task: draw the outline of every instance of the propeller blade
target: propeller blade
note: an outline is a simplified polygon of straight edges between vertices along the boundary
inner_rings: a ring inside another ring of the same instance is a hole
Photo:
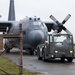
[[[62,26],[62,28],[65,32],[66,28],[66,27]]]
[[[71,34],[72,36],[72,34],[66,27],[62,26],[62,28],[67,34]]]
[[[56,24],[57,22],[57,26],[55,30],[52,35],[56,35],[54,34],[61,32],[63,28],[63,30],[68,34],[71,34],[72,36],[72,34],[67,28],[62,25],[66,23],[66,22],[71,16],[69,13],[64,20],[63,20],[61,24],[52,14],[50,17]]]
[[[50,17],[55,23],[59,24],[60,23],[52,14]]]
[[[68,34],[72,35],[72,33],[67,29],[64,31]]]
[[[64,20],[63,19],[62,24],[65,24],[66,22],[71,16],[69,13]]]

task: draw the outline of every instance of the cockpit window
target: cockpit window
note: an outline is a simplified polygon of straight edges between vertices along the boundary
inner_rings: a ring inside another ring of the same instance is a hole
[[[33,22],[33,25],[38,25],[40,23],[36,22]]]
[[[37,25],[44,26],[44,23],[40,22],[33,22],[33,25]]]

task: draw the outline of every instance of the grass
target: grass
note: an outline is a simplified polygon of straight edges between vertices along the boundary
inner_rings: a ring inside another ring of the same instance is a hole
[[[19,75],[19,67],[17,65],[11,62],[10,60],[6,59],[5,57],[0,56],[0,75],[8,73],[8,74]],[[34,75],[39,73],[33,73],[26,70],[23,70],[23,75]],[[74,52],[75,52],[75,44],[74,44]],[[3,71],[1,71],[2,69]],[[5,71],[4,73],[3,71]],[[5,72],[7,72],[5,73]]]
[[[1,56],[0,56],[0,75],[8,73],[8,74],[13,74],[14,75],[15,74],[15,75],[19,75],[19,67],[17,65],[11,62],[11,61]],[[33,75],[34,74],[26,70],[23,70],[23,75]],[[1,70],[3,70],[2,72]],[[3,71],[5,71],[4,73]],[[7,72],[5,73],[5,72]]]

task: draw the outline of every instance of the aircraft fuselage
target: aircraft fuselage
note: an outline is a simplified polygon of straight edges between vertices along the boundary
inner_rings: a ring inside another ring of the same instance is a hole
[[[47,35],[48,31],[46,25],[38,18],[26,18],[20,21],[15,25],[12,25],[12,26],[9,31],[8,33],[11,34],[18,34],[19,32],[19,26],[20,22],[22,25],[23,39],[23,47],[24,51],[26,49],[36,49],[36,48],[39,44],[43,44],[45,41],[46,39],[47,41],[47,37],[48,33]],[[16,39],[8,39],[6,43],[8,46],[9,48],[9,45],[8,45],[10,41],[12,42],[14,43],[12,43],[14,47],[18,46],[18,40]],[[10,44],[11,44],[11,43],[10,42]]]

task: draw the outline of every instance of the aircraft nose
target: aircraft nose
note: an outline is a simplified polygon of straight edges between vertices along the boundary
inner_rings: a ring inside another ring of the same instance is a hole
[[[44,40],[44,35],[42,31],[34,30],[36,31],[31,31],[28,36],[29,38],[28,39],[30,44],[35,47],[39,44]]]

